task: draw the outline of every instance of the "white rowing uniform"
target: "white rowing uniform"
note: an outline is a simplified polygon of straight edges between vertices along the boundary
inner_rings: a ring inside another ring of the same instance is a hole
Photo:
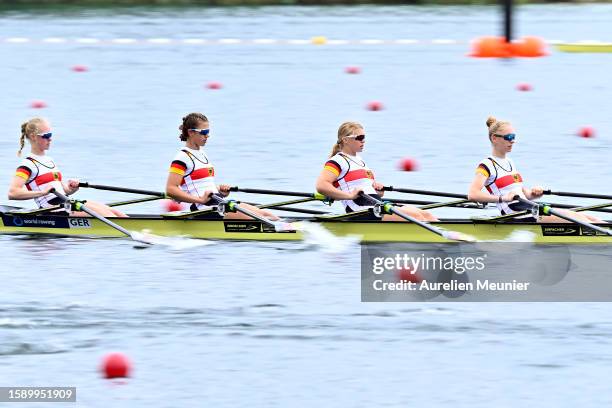
[[[357,189],[362,189],[364,193],[380,199],[380,198],[373,186],[375,180],[374,173],[368,168],[366,164],[360,156],[353,156],[340,152],[328,160],[325,164],[324,168],[334,174],[337,177],[333,183],[334,187],[338,188],[344,192],[350,193]],[[373,207],[370,201],[363,197],[359,197],[354,200],[341,200],[346,212],[348,213],[363,210]]]
[[[214,194],[219,192],[215,183],[214,175],[215,175],[214,167],[208,158],[203,149],[196,150],[184,147],[177,154],[173,160],[169,172],[179,174],[182,178],[180,186],[181,190],[193,196],[200,197],[207,191],[212,191]],[[194,205],[199,211],[213,208],[209,203],[203,204],[198,204]]]
[[[521,197],[526,198],[523,192],[523,180],[514,163],[510,158],[498,158],[488,157],[480,162],[477,168],[476,172],[482,174],[487,178],[484,185],[488,192],[498,197],[512,192]],[[508,202],[496,203],[497,207],[500,211],[502,215],[513,214],[522,210],[513,206],[519,202]],[[531,215],[526,215],[525,217],[531,217]],[[522,219],[523,217],[517,217],[517,219]]]
[[[62,183],[62,175],[58,167],[50,156],[42,156],[30,154],[21,161],[16,171],[15,176],[19,177],[25,180],[25,187],[30,191],[42,191],[50,187],[54,187],[58,192],[66,194]],[[60,204],[62,200],[52,193],[34,199],[39,208],[45,208]]]

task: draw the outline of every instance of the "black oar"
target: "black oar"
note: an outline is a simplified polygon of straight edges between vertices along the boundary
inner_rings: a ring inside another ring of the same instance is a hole
[[[92,188],[100,190],[110,191],[131,193],[136,194],[140,194],[152,196],[155,196],[159,198],[168,198],[164,192],[153,191],[137,189],[120,187],[112,186],[101,185],[91,184],[87,182],[80,182],[78,187]]]
[[[427,195],[445,197],[453,198],[466,199],[467,201],[467,195],[461,194],[442,192],[423,190],[416,189],[398,188],[391,186],[384,186],[383,189],[385,191],[394,191],[404,193],[422,195]]]
[[[230,191],[239,192],[258,194],[273,195],[291,196],[300,197],[306,197],[311,198],[317,200],[325,201],[327,198],[323,195],[319,193],[296,192],[290,191],[277,190],[257,189],[245,188],[241,188],[237,186],[232,186],[234,187],[230,187]]]
[[[541,209],[542,213],[546,215],[553,215],[566,220],[583,226],[594,230],[602,233],[608,235],[612,236],[612,230],[600,227],[587,222],[576,219],[570,216],[568,216],[552,208],[550,205],[536,202],[526,199],[516,195],[513,199],[520,202],[525,205],[533,207],[537,207]]]
[[[550,190],[545,190],[543,194],[552,195],[570,197],[583,198],[604,199],[608,200],[612,200],[612,196],[610,195],[592,194],[583,193],[561,192],[554,192]]]
[[[361,192],[360,195],[372,203],[379,206],[386,213],[394,214],[404,219],[430,231],[431,232],[449,240],[472,242],[476,241],[474,238],[466,234],[454,231],[448,231],[429,224],[427,222],[421,221],[402,212],[397,209],[394,204],[382,201],[376,198]]]
[[[151,239],[147,239],[147,235],[141,233],[130,231],[117,224],[98,214],[94,211],[88,208],[84,203],[78,201],[74,201],[74,206],[77,211],[82,211],[88,214],[111,227],[119,231],[129,237],[135,241],[148,244],[152,244],[154,243]],[[70,199],[65,195],[55,190],[54,188],[49,191],[55,195],[65,203],[70,202]]]

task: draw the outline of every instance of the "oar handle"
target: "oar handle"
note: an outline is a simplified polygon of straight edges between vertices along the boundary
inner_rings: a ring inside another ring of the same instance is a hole
[[[445,197],[454,198],[467,199],[467,195],[461,194],[442,192],[415,189],[399,188],[391,186],[384,186],[383,189],[385,191],[394,191],[403,193],[423,195],[427,195]]]
[[[79,182],[79,187],[90,188],[101,190],[119,192],[124,192],[129,193],[146,195],[155,196],[161,198],[167,198],[167,195],[163,192],[146,190],[111,186],[92,184],[85,182]]]

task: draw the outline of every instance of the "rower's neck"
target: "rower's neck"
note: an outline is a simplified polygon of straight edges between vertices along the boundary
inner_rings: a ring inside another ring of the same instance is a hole
[[[200,150],[200,147],[193,143],[187,142],[186,145],[187,148],[194,150]]]
[[[504,152],[499,152],[494,149],[492,152],[492,156],[496,158],[502,159],[506,159],[506,153]]]
[[[352,151],[344,147],[341,151],[341,153],[343,153],[353,157],[357,156],[357,152],[356,151]]]
[[[31,154],[34,155],[39,156],[43,156],[45,155],[45,151],[33,146],[32,146],[31,150]]]

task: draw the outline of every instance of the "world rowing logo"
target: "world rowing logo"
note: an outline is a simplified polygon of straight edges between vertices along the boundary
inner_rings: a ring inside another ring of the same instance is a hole
[[[24,224],[23,220],[19,217],[13,217],[13,224],[18,227],[20,227],[24,225]]]

